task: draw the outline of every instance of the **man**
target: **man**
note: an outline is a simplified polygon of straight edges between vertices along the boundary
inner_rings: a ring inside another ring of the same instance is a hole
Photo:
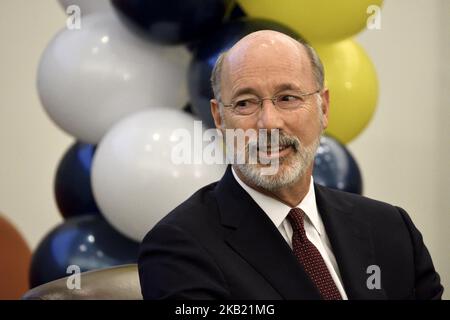
[[[211,100],[211,110],[218,129],[266,130],[279,133],[279,145],[275,151],[268,142],[269,151],[264,152],[262,144],[258,154],[266,159],[277,160],[278,168],[274,174],[262,174],[268,163],[236,163],[229,167],[221,180],[201,189],[161,220],[148,234],[142,242],[139,264],[139,272],[143,296],[147,299],[322,299],[330,300],[351,299],[440,299],[443,289],[421,235],[403,209],[381,202],[315,185],[312,177],[313,161],[321,133],[328,125],[329,94],[324,85],[323,66],[312,48],[281,33],[266,30],[253,33],[243,38],[218,59],[211,78],[215,99]]]

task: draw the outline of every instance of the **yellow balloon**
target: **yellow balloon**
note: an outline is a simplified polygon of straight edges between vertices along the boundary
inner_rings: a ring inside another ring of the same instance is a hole
[[[238,0],[239,4],[249,17],[262,18],[271,19],[288,26],[301,35],[307,40],[314,43],[323,42],[330,42],[347,38],[356,34],[362,30],[366,26],[373,27],[377,27],[381,17],[380,10],[383,0],[276,0]]]
[[[336,138],[343,143],[347,143],[360,134],[367,125],[372,117],[376,107],[378,95],[378,82],[375,69],[370,59],[365,52],[363,48],[350,38],[342,41],[326,45],[322,45],[314,46],[324,65],[325,73],[325,85],[329,88],[330,94],[330,101],[329,124],[326,132]]]

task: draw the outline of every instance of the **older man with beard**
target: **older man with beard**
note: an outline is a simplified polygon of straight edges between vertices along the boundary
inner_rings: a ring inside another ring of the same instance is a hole
[[[216,63],[211,79],[215,98],[211,100],[211,110],[217,128],[222,131],[231,130],[255,131],[259,137],[256,141],[253,135],[247,136],[244,146],[244,163],[232,163],[221,180],[201,189],[167,215],[150,231],[142,242],[139,260],[139,276],[144,299],[318,299],[331,300],[354,299],[440,299],[443,289],[421,235],[403,209],[382,202],[316,185],[312,179],[313,161],[321,133],[328,126],[329,94],[324,85],[324,72],[319,58],[310,46],[277,32],[265,30],[249,34],[220,56]],[[257,162],[249,161],[250,150],[257,150]],[[227,145],[237,146],[235,139],[227,139]],[[277,170],[266,171],[272,167]]]

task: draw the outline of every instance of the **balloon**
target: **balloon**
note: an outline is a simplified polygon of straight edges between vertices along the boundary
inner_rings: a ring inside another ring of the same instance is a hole
[[[219,27],[224,17],[226,10],[226,1],[222,0],[170,0],[158,1],[136,0],[132,1],[128,0],[112,0],[113,5],[124,19],[125,23],[144,33],[150,40],[165,44],[178,44],[187,43],[199,39],[205,35],[210,31]]]
[[[139,244],[125,237],[113,229],[105,220],[100,217],[94,216],[78,216],[66,220],[61,224],[52,230],[39,244],[33,255],[30,271],[30,285],[33,287],[73,274],[73,270],[67,268],[70,266],[77,266],[81,272],[123,264],[132,263],[136,263],[138,255]]]
[[[271,0],[238,0],[238,2],[248,16],[258,18],[269,18],[284,24],[299,32],[309,41],[313,43],[322,42],[330,42],[350,37],[356,34],[365,28],[368,20],[371,21],[376,15],[383,2],[382,0],[282,0],[275,1]]]
[[[97,144],[106,131],[117,121],[126,115],[138,110],[158,106],[181,109],[187,101],[187,91],[185,87],[185,80],[190,55],[184,47],[164,47],[152,44],[137,37],[126,29],[115,16],[114,12],[104,14],[93,14],[83,18],[83,26],[81,30],[63,30],[53,39],[44,52],[39,65],[37,85],[42,105],[52,120],[64,130],[85,143]]]
[[[90,180],[92,160],[95,150],[95,146],[79,142],[75,142],[66,152],[60,162],[56,174],[54,184],[55,199],[60,212],[64,218],[72,217],[77,215],[88,214],[92,214],[99,215],[99,210],[96,204],[92,193]]]
[[[21,235],[12,224],[1,215],[0,216],[0,296],[0,300],[7,300],[18,299],[29,289],[28,282],[28,274],[31,257],[31,253],[27,244]]]
[[[224,24],[221,28],[200,43],[195,50],[194,56],[189,67],[188,78],[188,86],[191,103],[195,114],[199,116],[207,127],[213,128],[215,127],[210,108],[210,99],[213,98],[213,94],[210,83],[211,72],[220,53],[229,49],[243,37],[255,31],[268,29],[282,32],[291,36],[296,39],[301,38],[295,32],[277,23],[268,20],[248,19],[243,19]]]
[[[174,161],[173,152],[182,141],[178,141],[176,130],[184,130],[189,137],[189,141],[193,141],[189,147],[189,153],[196,144],[202,151],[202,130],[201,125],[195,129],[193,122],[195,118],[184,112],[160,109],[156,110],[141,111],[122,120],[107,133],[98,146],[94,159],[92,173],[92,183],[94,196],[105,218],[118,230],[129,237],[140,241],[151,228],[162,218],[201,187],[219,179],[222,175],[225,169],[224,165],[213,164],[209,165],[200,161],[196,164],[182,163],[178,164]],[[192,163],[194,159],[195,148],[188,160]]]
[[[372,117],[376,107],[378,95],[378,82],[375,69],[370,59],[365,52],[362,47],[352,40],[344,40],[344,41],[332,44],[315,47],[324,65],[326,84],[330,91],[330,104],[329,125],[326,132],[346,144],[360,134],[367,125]]]
[[[313,172],[314,181],[319,184],[332,188],[344,191],[358,194],[362,194],[363,189],[362,184],[362,180],[359,168],[356,162],[349,151],[343,145],[333,138],[328,136],[322,136],[320,140],[320,145],[316,153]]]
[[[112,7],[109,0],[59,0],[59,2],[65,11],[69,6],[74,5],[78,6],[81,10],[81,16],[88,14],[94,13],[111,11]]]

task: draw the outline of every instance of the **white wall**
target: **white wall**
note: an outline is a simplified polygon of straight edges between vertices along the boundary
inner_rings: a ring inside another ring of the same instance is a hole
[[[56,127],[49,119],[40,105],[35,87],[36,71],[40,56],[47,44],[57,31],[65,25],[65,14],[56,0],[31,1],[27,0],[1,0],[0,5],[0,117],[0,212],[12,220],[25,237],[31,247],[34,248],[42,237],[61,220],[53,196],[53,179],[57,164],[72,139]]]
[[[349,145],[362,170],[366,195],[404,207],[411,215],[417,226],[421,230],[445,285],[450,292],[450,204],[448,191],[450,187],[450,97],[448,93],[450,84],[450,0],[385,0],[382,16],[382,29],[364,32],[357,37],[374,61],[380,81],[380,100],[375,116],[365,131]],[[53,198],[53,179],[58,161],[73,140],[54,125],[47,117],[39,103],[35,87],[36,69],[40,55],[54,34],[65,25],[65,15],[56,0],[1,0],[0,5],[0,173],[0,211],[13,221],[33,249],[46,233],[61,220]],[[446,292],[445,297],[450,299],[450,293]]]

